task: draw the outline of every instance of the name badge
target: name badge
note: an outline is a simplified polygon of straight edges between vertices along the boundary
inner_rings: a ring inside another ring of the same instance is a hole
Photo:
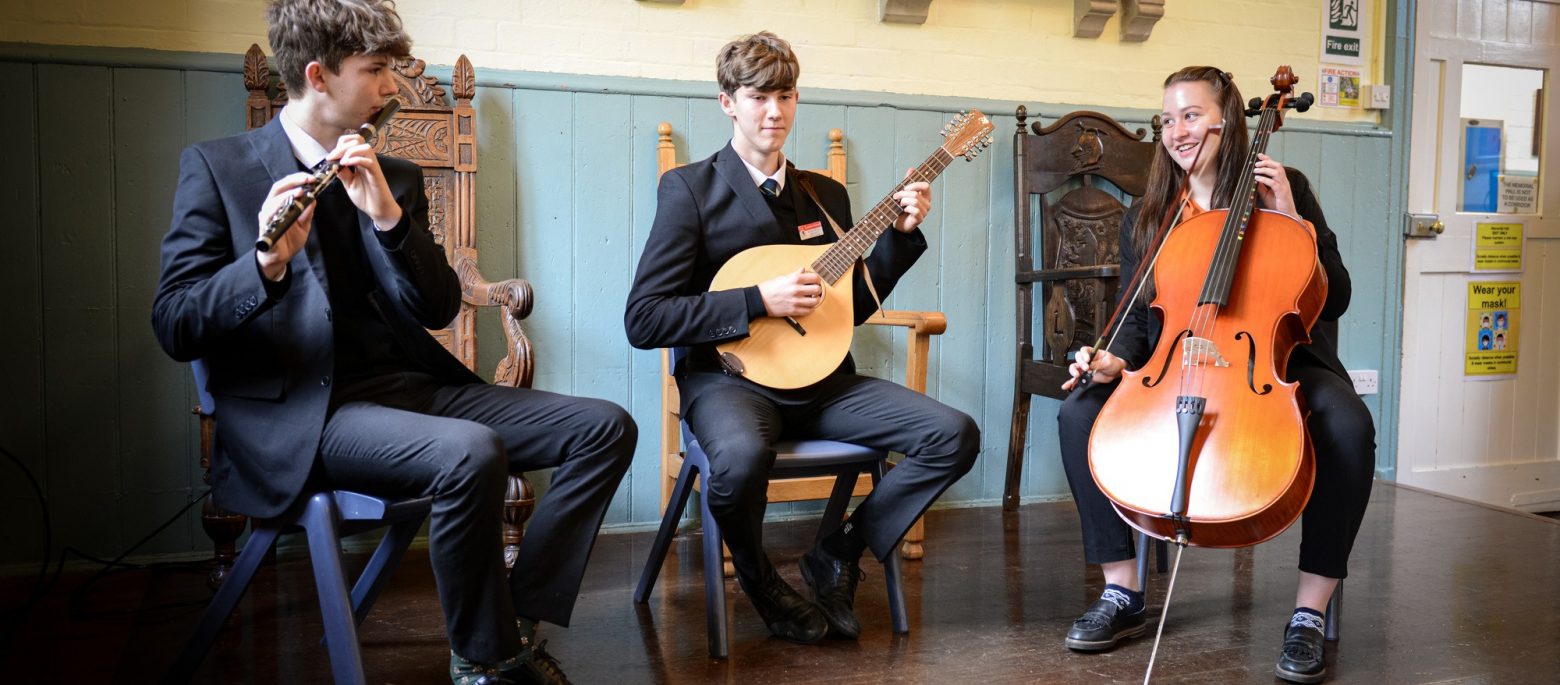
[[[823,234],[823,228],[820,221],[816,221],[805,225],[798,226],[799,235],[802,240],[806,240],[818,237]]]

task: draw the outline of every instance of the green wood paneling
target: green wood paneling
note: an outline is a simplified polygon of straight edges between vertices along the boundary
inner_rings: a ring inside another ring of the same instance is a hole
[[[538,357],[536,383],[537,388],[572,393],[574,364],[571,330],[571,308],[574,277],[572,251],[574,193],[573,154],[574,122],[572,93],[514,91],[515,123],[511,144],[515,146],[519,273],[535,286],[535,308],[527,323]]]
[[[119,457],[125,469],[118,490],[129,493],[146,493],[160,504],[149,508],[134,499],[120,498],[118,508],[127,534],[154,529],[184,502],[201,483],[192,481],[185,456],[191,453],[185,423],[189,420],[188,371],[169,360],[149,333],[152,303],[158,278],[158,245],[170,222],[172,197],[177,180],[179,152],[183,146],[183,126],[168,126],[167,111],[182,106],[185,85],[181,73],[164,70],[118,69],[113,72],[112,146],[114,283],[117,292],[115,341],[119,381],[117,402],[120,421]],[[149,543],[146,551],[183,551],[191,544],[188,528],[171,527]]]
[[[1000,358],[1000,348],[992,350],[989,332],[990,306],[986,299],[986,285],[989,275],[989,190],[993,181],[986,151],[972,161],[956,159],[943,176],[935,202],[942,208],[936,212],[941,221],[934,239],[941,247],[940,309],[949,317],[949,331],[936,343],[939,372],[935,393],[938,398],[970,415],[978,422],[987,411],[986,365]],[[985,488],[984,469],[973,469],[946,495],[963,499],[978,498]],[[919,279],[925,279],[932,273],[929,268],[919,273]],[[1009,402],[1001,401],[1004,411]]]
[[[57,530],[76,534],[58,539],[93,553],[108,554],[127,534],[114,508],[102,506],[117,496],[124,469],[119,439],[121,420],[116,402],[121,384],[117,331],[112,164],[111,71],[101,67],[44,65],[38,67],[39,192],[41,208],[45,429],[50,480],[50,501]]]
[[[574,105],[574,156],[575,194],[571,201],[574,219],[573,252],[575,279],[571,294],[571,327],[574,363],[572,394],[606,399],[626,407],[630,396],[630,352],[622,323],[626,299],[638,253],[633,250],[632,221],[633,141],[631,95],[576,94]],[[609,523],[628,523],[628,489],[620,488],[606,516]]]
[[[657,195],[658,162],[656,154],[659,123],[666,122],[674,125],[674,136],[685,137],[690,104],[683,98],[635,96],[632,102],[632,173],[630,183],[632,222],[632,235],[629,248],[630,272],[637,272],[637,261],[648,238],[654,220]],[[630,357],[631,397],[627,407],[639,423],[639,439],[636,447],[635,476],[623,488],[629,495],[631,520],[643,522],[655,521],[661,516],[659,468],[645,468],[643,464],[659,465],[661,369],[660,352],[655,350],[633,350]],[[610,296],[626,303],[627,292]],[[701,102],[697,105],[708,107],[707,103]]]
[[[0,300],[0,321],[4,321],[5,333],[0,336],[0,377],[6,378],[6,392],[0,395],[0,446],[20,463],[0,466],[7,475],[0,479],[0,511],[13,523],[8,533],[14,543],[0,547],[0,564],[29,560],[41,556],[43,519],[38,496],[20,469],[25,468],[43,489],[49,485],[44,428],[45,412],[44,389],[47,376],[44,367],[42,270],[39,213],[35,66],[28,64],[0,63],[0,81],[8,84],[9,105],[0,109],[0,130],[8,132],[7,163],[0,165],[0,206],[7,207],[6,250],[0,250],[0,288],[8,295]]]
[[[480,271],[490,282],[514,276],[525,277],[516,267],[516,202],[517,190],[514,137],[513,90],[500,88],[479,87],[473,101],[477,119],[477,160],[476,197],[481,200],[476,207],[475,226]],[[491,310],[477,312],[477,372],[489,380],[499,361],[507,352],[507,343],[502,326],[501,314]]]

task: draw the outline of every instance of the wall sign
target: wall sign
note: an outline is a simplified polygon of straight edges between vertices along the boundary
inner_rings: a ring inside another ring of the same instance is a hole
[[[1520,309],[1520,283],[1513,281],[1471,281],[1468,285],[1468,312],[1464,375],[1473,379],[1485,379],[1503,376],[1511,376],[1517,374]]]
[[[1366,26],[1366,8],[1364,0],[1328,0],[1326,14],[1323,18],[1320,61],[1326,63],[1363,65],[1368,54],[1365,30]]]
[[[1507,271],[1521,271],[1522,267],[1524,227],[1522,223],[1508,223],[1478,222],[1474,234],[1473,271],[1480,272]]]

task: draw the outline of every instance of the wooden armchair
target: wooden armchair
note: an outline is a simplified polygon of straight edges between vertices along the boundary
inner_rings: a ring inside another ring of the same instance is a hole
[[[946,328],[946,318],[941,312],[896,311],[882,310],[869,319],[866,324],[904,327],[909,337],[905,384],[910,389],[924,393],[926,388],[927,361],[931,336],[942,334]],[[680,408],[678,389],[671,372],[670,350],[662,349],[662,411],[660,448],[661,460],[661,504],[663,511],[668,503],[683,461]],[[787,502],[830,499],[834,477],[818,477],[770,481],[767,497],[770,502]],[[842,131],[832,128],[828,134],[827,168],[812,170],[842,184],[846,183],[846,162]],[[678,166],[671,125],[663,121],[658,127],[657,157],[658,176]],[[918,520],[906,535],[900,549],[902,558],[915,560],[923,557],[924,521]],[[865,496],[873,489],[870,474],[861,474],[855,486],[852,496]],[[725,571],[727,576],[733,575],[728,553]]]
[[[445,89],[425,73],[425,62],[410,56],[394,63],[394,78],[406,103],[375,142],[377,151],[416,162],[423,167],[431,231],[460,278],[463,304],[450,327],[430,333],[467,367],[476,370],[476,309],[496,307],[507,340],[506,353],[495,369],[494,384],[529,388],[533,375],[532,347],[520,323],[532,310],[531,284],[519,278],[490,283],[479,274],[475,241],[475,176],[477,165],[474,111],[474,71],[464,54],[456,62],[452,80],[454,105],[447,104]],[[252,45],[245,55],[244,80],[248,94],[246,120],[248,130],[264,126],[288,102],[285,88],[273,87],[268,61],[259,45]],[[521,476],[511,475],[503,511],[505,564],[512,565],[535,501],[534,490]],[[232,565],[234,542],[245,526],[244,517],[217,510],[208,498],[203,513],[203,524],[216,545],[217,567],[210,580],[214,586]],[[201,466],[209,470],[210,417],[202,417]]]
[[[1003,507],[1009,511],[1017,509],[1031,394],[1064,399],[1060,386],[1067,378],[1068,358],[1081,346],[1094,345],[1114,306],[1119,270],[1119,229],[1127,204],[1145,192],[1149,167],[1161,136],[1158,118],[1153,119],[1151,140],[1143,128],[1133,133],[1106,115],[1087,111],[1073,112],[1045,128],[1036,120],[1026,132],[1027,108],[1018,107],[1015,140],[1015,199],[1017,359]],[[1041,284],[1041,315],[1040,348],[1036,350],[1033,289]]]

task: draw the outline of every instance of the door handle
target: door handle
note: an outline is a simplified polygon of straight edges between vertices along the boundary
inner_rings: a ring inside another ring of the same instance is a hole
[[[1445,226],[1439,219],[1438,214],[1428,213],[1406,213],[1405,218],[1404,235],[1409,238],[1433,239],[1444,232]]]

